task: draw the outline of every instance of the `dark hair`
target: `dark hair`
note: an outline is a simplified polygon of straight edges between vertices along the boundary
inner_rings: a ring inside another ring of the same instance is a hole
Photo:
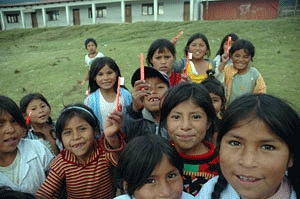
[[[90,91],[91,93],[95,91],[99,88],[95,79],[95,78],[98,73],[104,66],[108,65],[113,71],[117,73],[116,77],[116,81],[114,85],[114,90],[117,91],[118,81],[118,77],[122,75],[121,74],[119,67],[116,63],[112,58],[105,56],[107,57],[98,57],[92,62],[89,75],[89,83]],[[127,87],[122,86],[125,88]]]
[[[148,52],[147,56],[146,61],[149,66],[152,66],[151,60],[156,50],[159,50],[159,53],[161,53],[165,51],[165,49],[167,49],[171,52],[174,57],[174,61],[176,58],[176,50],[173,43],[170,40],[162,38],[154,41],[150,46],[148,50]]]
[[[145,135],[136,137],[129,142],[126,146],[121,154],[116,171],[116,178],[120,189],[124,191],[122,185],[125,180],[127,183],[127,192],[129,196],[133,195],[135,190],[139,188],[144,185],[151,174],[155,168],[161,161],[164,155],[166,156],[172,165],[178,169],[181,175],[183,174],[183,161],[175,149],[168,140],[160,136],[152,135]]]
[[[258,118],[262,120],[271,130],[275,134],[285,142],[289,148],[290,157],[293,157],[293,166],[287,170],[288,174],[287,177],[291,182],[298,197],[300,196],[299,188],[300,178],[298,173],[300,157],[299,156],[299,142],[296,136],[300,131],[300,119],[298,113],[285,101],[269,94],[245,94],[232,102],[225,111],[224,116],[221,122],[217,142],[217,146],[216,150],[219,151],[221,141],[224,135],[240,121]],[[212,193],[212,199],[218,199],[221,193],[227,185],[227,181],[221,173]]]
[[[179,104],[189,99],[193,99],[205,112],[207,116],[208,122],[211,123],[210,127],[207,131],[205,138],[206,140],[210,140],[211,136],[214,131],[214,122],[216,115],[212,101],[208,91],[207,90],[202,84],[200,84],[193,82],[183,82],[179,84],[172,87],[168,90],[164,96],[163,101],[161,105],[161,110],[160,125],[161,127],[166,125],[166,121],[167,117],[173,108]]]
[[[1,187],[0,188],[0,198],[3,199],[35,199],[35,196],[29,193],[14,190],[7,186],[3,186]]]
[[[230,56],[231,55],[236,51],[242,49],[251,56],[251,60],[254,61],[252,60],[255,54],[255,48],[253,44],[249,41],[244,39],[239,39],[234,42],[234,43],[231,47],[229,51]]]
[[[215,75],[215,71],[211,70],[207,70],[206,72],[208,76],[208,77],[201,82],[202,86],[203,84],[206,89],[207,89],[209,93],[213,93],[221,98],[222,104],[220,109],[222,116],[225,110],[226,99],[225,94],[225,90],[224,86],[219,80],[215,78],[214,73]]]
[[[72,104],[68,105],[63,109],[58,118],[56,122],[56,135],[58,139],[62,142],[62,138],[61,134],[65,127],[67,121],[75,116],[77,116],[87,121],[92,128],[96,131],[99,132],[99,125],[98,120],[95,115],[92,109],[91,109],[85,105],[80,103],[76,103],[78,104]]]
[[[85,47],[86,49],[89,42],[93,42],[97,48],[97,43],[95,39],[91,38],[88,38],[86,39],[84,45],[85,43]]]
[[[18,124],[22,127],[26,128],[25,120],[17,104],[10,98],[6,96],[0,95],[0,114],[3,114],[4,112],[8,112]]]
[[[22,114],[25,114],[26,112],[26,110],[29,104],[32,100],[38,100],[38,99],[44,102],[44,104],[45,102],[51,111],[51,107],[49,103],[45,97],[40,93],[30,93],[22,97],[22,99],[20,101],[20,112],[21,110]],[[49,124],[53,124],[53,121],[51,117],[49,115],[47,122]]]
[[[239,39],[239,37],[234,33],[230,33],[226,35],[225,35],[221,42],[220,46],[216,54],[216,56],[218,55],[222,56],[220,55],[224,54],[224,45],[227,41],[228,40],[228,36],[232,37],[231,38],[231,41],[235,41]]]
[[[211,53],[210,51],[210,47],[209,42],[206,36],[202,33],[196,33],[192,35],[187,42],[185,47],[184,49],[185,55],[187,55],[190,44],[195,40],[200,38],[201,39],[203,40],[207,47],[208,53],[207,51],[207,55],[206,53],[207,57],[209,57]]]

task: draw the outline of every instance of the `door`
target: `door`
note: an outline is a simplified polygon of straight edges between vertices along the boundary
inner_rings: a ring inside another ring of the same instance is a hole
[[[125,8],[125,22],[128,23],[132,23],[132,16],[131,5],[126,5]]]
[[[183,15],[184,21],[190,21],[190,3],[188,2],[184,2],[184,17]]]
[[[38,27],[38,23],[37,19],[36,12],[32,12],[31,14],[32,26],[34,28]]]
[[[80,25],[80,14],[79,9],[73,9],[73,24],[76,25]]]

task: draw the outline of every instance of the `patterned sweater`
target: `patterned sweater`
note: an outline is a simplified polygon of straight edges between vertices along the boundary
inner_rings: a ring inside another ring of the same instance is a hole
[[[69,151],[64,149],[52,162],[50,168],[50,172],[45,181],[37,192],[36,195],[37,198],[47,198],[51,199],[60,197],[61,190],[65,182],[67,198],[69,199],[76,198],[84,199],[83,198],[111,199],[115,197],[115,192],[116,190],[113,179],[113,167],[117,165],[119,154],[125,146],[124,138],[124,134],[121,135],[122,139],[122,146],[118,149],[109,149],[102,133],[99,144],[95,143],[96,149],[90,156],[89,161],[84,164],[80,164],[76,159],[75,155]]]
[[[213,177],[218,175],[220,172],[219,160],[219,156],[216,152],[213,144],[209,142],[204,141],[204,143],[208,148],[209,146],[209,150],[207,153],[198,155],[189,155],[179,152],[179,155],[183,158],[184,164],[184,170],[183,174],[184,184],[184,191],[196,196],[200,190],[203,184]]]

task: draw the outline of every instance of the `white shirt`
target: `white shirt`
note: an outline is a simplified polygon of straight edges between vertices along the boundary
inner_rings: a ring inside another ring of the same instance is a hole
[[[19,165],[19,179],[17,184],[12,181],[8,178],[4,172],[0,171],[0,186],[8,186],[14,190],[35,194],[38,189],[46,178],[46,173],[52,160],[53,160],[54,156],[50,150],[43,144],[39,140],[21,139],[17,147],[20,153],[20,157],[21,157]]]

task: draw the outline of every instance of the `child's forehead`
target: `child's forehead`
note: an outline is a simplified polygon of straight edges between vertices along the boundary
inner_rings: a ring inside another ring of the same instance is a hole
[[[152,76],[154,77],[145,77],[145,81],[148,82],[155,82],[153,81],[158,82],[159,82],[163,83],[167,85],[162,79],[156,76]]]

